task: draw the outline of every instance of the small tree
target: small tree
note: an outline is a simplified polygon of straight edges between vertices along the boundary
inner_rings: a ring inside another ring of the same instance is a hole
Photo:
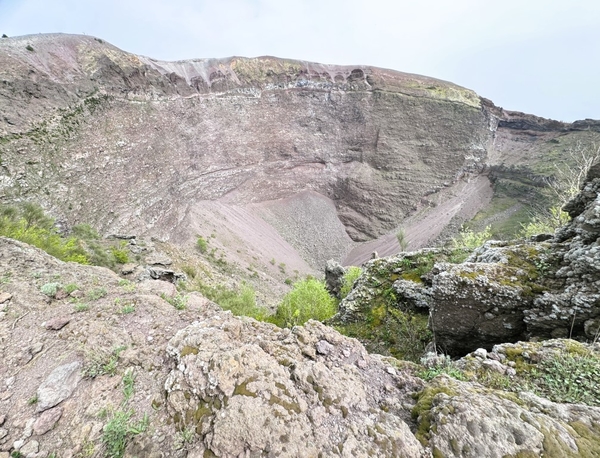
[[[522,224],[521,236],[526,237],[542,233],[553,233],[558,228],[569,222],[569,216],[566,212],[562,211],[562,207],[579,192],[591,167],[600,160],[600,146],[594,143],[586,144],[579,142],[567,149],[566,154],[569,163],[561,166],[555,164],[556,175],[545,180],[554,195],[554,204],[548,208],[535,210],[531,220],[528,224]]]
[[[207,240],[201,236],[198,236],[197,240],[196,245],[199,251],[203,254],[207,252],[208,244]]]
[[[401,251],[406,251],[408,247],[409,243],[407,239],[406,240],[406,235],[404,229],[400,228],[396,234],[396,237],[398,242],[401,249]]]

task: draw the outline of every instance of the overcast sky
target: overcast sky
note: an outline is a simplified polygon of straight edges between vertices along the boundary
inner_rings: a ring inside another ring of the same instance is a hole
[[[453,82],[471,89],[502,107],[565,121],[587,118],[600,119],[600,0],[412,0],[51,0],[0,0],[0,32],[12,36],[49,32],[83,33],[101,38],[126,51],[164,60],[175,60],[191,58],[270,55],[325,63],[371,65],[430,76]]]

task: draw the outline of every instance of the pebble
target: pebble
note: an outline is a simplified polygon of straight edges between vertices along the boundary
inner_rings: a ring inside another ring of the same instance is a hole
[[[61,317],[56,317],[51,319],[43,324],[46,329],[51,330],[59,330],[63,328],[64,326],[70,322],[70,318],[68,317],[65,316]]]
[[[479,348],[473,352],[473,356],[478,357],[482,359],[486,359],[487,357],[487,350],[486,350],[483,348]]]
[[[490,359],[482,362],[482,367],[484,367],[489,370],[502,374],[505,373],[506,367],[502,364],[499,362],[495,360]]]
[[[316,349],[317,353],[324,355],[328,355],[334,348],[334,346],[327,341],[325,340],[319,340],[316,345]]]

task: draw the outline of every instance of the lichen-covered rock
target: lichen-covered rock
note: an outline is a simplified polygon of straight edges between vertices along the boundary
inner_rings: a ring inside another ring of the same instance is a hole
[[[371,261],[365,265],[365,271],[346,298],[342,302],[333,323],[364,323],[369,332],[351,334],[366,340],[380,340],[379,344],[398,356],[390,342],[381,342],[381,333],[375,329],[398,327],[389,323],[390,310],[409,311],[423,314],[430,313],[429,325],[438,347],[453,355],[464,354],[479,347],[490,349],[495,344],[533,337],[550,338],[568,337],[593,340],[598,336],[600,325],[600,199],[600,179],[593,168],[580,194],[565,207],[575,219],[557,233],[554,238],[543,241],[488,242],[476,250],[462,263],[452,251],[427,250]],[[380,352],[376,345],[369,348]]]
[[[167,349],[175,367],[165,383],[168,408],[180,430],[193,430],[200,438],[195,447],[196,453],[207,453],[222,457],[234,457],[261,453],[267,456],[378,456],[425,457],[424,449],[415,438],[405,420],[409,421],[408,411],[403,407],[411,399],[409,393],[422,386],[420,380],[397,370],[377,357],[370,356],[357,341],[343,337],[333,330],[313,320],[304,327],[285,330],[251,320],[241,320],[228,314],[218,313],[192,324],[175,335]],[[329,343],[328,351],[319,351],[325,341]]]
[[[439,375],[421,394],[414,414],[419,417],[421,439],[430,445],[435,456],[472,457],[482,457],[499,458],[508,456],[585,457],[599,456],[600,450],[600,408],[580,405],[557,404],[526,392],[515,395],[483,388],[473,384],[461,382]]]
[[[463,354],[477,347],[488,347],[492,344],[516,340],[523,337],[525,330],[523,319],[523,310],[531,304],[531,294],[526,285],[525,273],[514,268],[497,263],[467,263],[455,265],[443,263],[435,266],[432,278],[431,294],[432,298],[431,316],[437,344],[450,354]]]

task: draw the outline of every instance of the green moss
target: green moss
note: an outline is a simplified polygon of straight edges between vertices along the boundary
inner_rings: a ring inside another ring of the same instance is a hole
[[[421,276],[418,271],[414,270],[413,271],[405,272],[401,274],[401,278],[405,280],[411,281],[422,284],[423,282],[421,278]]]
[[[451,386],[443,385],[443,381],[437,383],[433,383],[422,390],[417,396],[417,403],[411,412],[412,418],[418,422],[418,429],[416,433],[416,437],[422,444],[426,446],[430,438],[431,422],[431,410],[434,398],[439,394],[443,393],[449,396],[456,396],[456,392]]]
[[[184,346],[181,351],[180,356],[180,357],[184,357],[190,354],[198,355],[199,349],[195,347],[191,346]]]
[[[592,352],[581,343],[570,339],[565,341],[565,348],[568,353],[572,355],[585,356],[590,356]]]
[[[433,458],[445,458],[445,456],[437,447],[433,447],[432,452],[432,454]]]
[[[521,451],[514,455],[504,455],[503,458],[539,458],[539,454],[535,452],[531,451]]]
[[[248,387],[249,384],[255,382],[257,379],[257,377],[250,377],[249,379],[237,385],[234,390],[234,395],[240,395],[245,396],[252,397],[256,398],[257,397],[256,393],[249,390]]]
[[[275,404],[279,405],[284,408],[291,413],[293,412],[297,414],[301,414],[301,409],[298,403],[289,402],[275,395],[271,395],[269,401],[269,405],[273,405]],[[328,398],[324,400],[324,405],[332,405],[334,402]],[[325,401],[330,401],[329,403]]]
[[[521,347],[506,347],[504,352],[508,360],[515,363],[514,367],[517,373],[517,374],[521,375],[534,369],[535,365],[526,362],[524,357],[522,356],[525,350]]]

